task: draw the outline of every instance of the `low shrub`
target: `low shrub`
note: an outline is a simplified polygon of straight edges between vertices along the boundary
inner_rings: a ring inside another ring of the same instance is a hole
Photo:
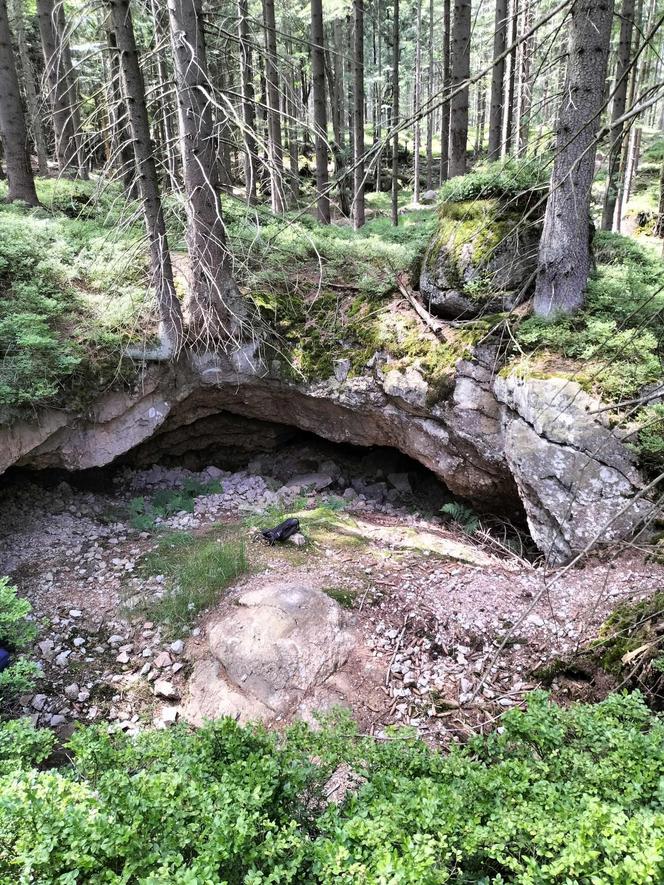
[[[664,876],[664,722],[649,711],[639,694],[611,697],[596,706],[577,705],[563,710],[538,693],[531,695],[528,710],[507,712],[498,731],[444,754],[432,750],[405,732],[388,734],[383,741],[360,736],[347,717],[328,720],[317,733],[300,723],[281,735],[221,719],[194,733],[181,726],[132,738],[97,727],[78,730],[68,747],[75,765],[45,772],[33,767],[47,748],[22,728],[21,750],[10,773],[0,752],[0,882],[79,883],[288,883],[308,885],[479,885],[572,885],[638,885],[661,882]],[[327,804],[325,783],[341,764],[350,774],[348,795],[339,805]],[[12,736],[0,726],[0,748]]]
[[[0,704],[9,700],[16,695],[29,690],[33,684],[39,672],[35,664],[22,658],[17,658],[16,654],[26,647],[35,637],[37,633],[36,625],[27,619],[32,609],[29,601],[18,597],[16,588],[10,584],[8,578],[0,576],[0,646],[11,653],[10,664],[0,674]]]
[[[456,177],[444,183],[440,191],[441,202],[464,202],[477,199],[499,199],[503,201],[517,201],[534,189],[541,188],[543,197],[550,175],[550,166],[545,158],[531,158],[526,161],[507,160],[478,165],[465,175]]]

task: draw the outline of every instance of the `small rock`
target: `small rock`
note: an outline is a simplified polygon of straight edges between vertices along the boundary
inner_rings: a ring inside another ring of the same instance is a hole
[[[119,654],[116,659],[116,662],[123,664],[127,664],[128,663],[130,659],[129,654],[125,651]]]
[[[62,668],[66,668],[68,664],[68,659],[71,653],[71,650],[66,650],[59,653],[55,658],[55,664]]]
[[[158,679],[154,685],[154,694],[167,700],[179,700],[179,695],[172,683],[166,680]]]
[[[90,699],[90,691],[86,689],[82,689],[79,693],[77,699],[80,702],[84,702]]]
[[[31,705],[34,709],[38,711],[42,711],[46,704],[47,700],[47,696],[43,694],[37,694],[32,698]]]
[[[57,727],[62,725],[66,723],[66,718],[62,715],[56,714],[51,717],[49,725],[52,727]]]
[[[164,725],[169,726],[175,724],[179,716],[179,711],[177,707],[168,707],[164,706],[160,713],[160,720]]]
[[[54,654],[55,644],[52,640],[48,639],[38,643],[38,644],[42,657],[49,661],[53,658]]]
[[[170,649],[173,653],[178,655],[182,653],[184,649],[184,644],[183,640],[179,639],[170,644]]]
[[[70,700],[74,700],[78,699],[79,691],[79,687],[77,683],[73,683],[65,687],[64,692],[65,696]]]
[[[153,664],[155,668],[162,669],[166,668],[171,666],[172,660],[167,651],[163,651],[154,659]]]
[[[78,618],[82,617],[82,611],[77,609],[73,609],[69,611],[69,617],[74,618]]]
[[[306,545],[306,539],[303,534],[297,532],[289,537],[288,541],[296,546],[300,547]]]

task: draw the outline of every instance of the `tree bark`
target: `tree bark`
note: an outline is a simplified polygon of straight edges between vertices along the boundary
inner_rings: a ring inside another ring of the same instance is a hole
[[[394,131],[392,146],[391,216],[393,225],[398,227],[399,158],[399,140],[397,128],[399,121],[400,108],[399,81],[400,46],[399,0],[393,0],[393,22],[392,39],[393,45],[392,68],[392,104],[391,125]]]
[[[219,184],[211,100],[213,90],[209,80],[202,12],[202,0],[168,0],[168,8],[178,102],[185,188],[187,199],[187,242],[190,264],[190,286],[189,303],[190,323],[198,341],[208,347],[240,338],[241,323],[245,315],[241,298],[231,273],[232,257],[228,248],[218,192]]]
[[[354,80],[354,171],[353,226],[356,230],[362,227],[365,221],[364,174],[364,83],[364,0],[353,0],[354,22],[354,47],[353,58]]]
[[[168,94],[168,85],[172,78],[169,69],[165,47],[169,40],[167,11],[158,0],[151,0],[152,17],[155,25],[155,48],[159,101],[159,114],[163,132],[164,149],[171,186],[173,190],[178,191],[182,180],[181,157],[177,144],[178,135],[177,128],[174,124],[174,110]]]
[[[507,93],[505,97],[504,135],[501,154],[504,158],[511,153],[514,133],[515,87],[516,81],[517,51],[515,46],[509,54],[509,68],[507,76]],[[518,0],[511,0],[510,5],[509,45],[514,46],[517,36],[518,12]]]
[[[62,37],[59,27],[59,17],[56,12],[54,0],[37,0],[37,11],[46,75],[49,86],[49,93],[55,137],[55,151],[60,175],[75,175],[79,165],[77,137],[70,79],[63,52]]]
[[[127,124],[127,109],[123,94],[119,52],[117,47],[116,36],[112,23],[109,16],[106,22],[106,30],[107,42],[110,49],[109,58],[109,64],[110,74],[108,86],[109,125],[111,130],[111,155],[109,159],[112,168],[116,169],[122,179],[126,194],[131,198],[136,198],[136,163],[130,135]]]
[[[625,114],[629,78],[631,45],[635,5],[634,0],[622,0],[620,20],[620,30],[611,117],[613,123]],[[625,127],[623,123],[618,132],[612,129],[608,163],[607,187],[605,192],[601,226],[603,230],[611,230],[613,226],[614,216],[618,195],[618,183]]]
[[[576,0],[571,8],[567,74],[556,126],[555,156],[539,253],[534,309],[537,316],[546,317],[561,313],[571,313],[583,306],[586,285],[590,269],[590,226],[589,209],[596,150],[595,138],[600,125],[600,114],[603,106],[613,7],[613,0]]]
[[[492,161],[500,158],[504,100],[505,58],[501,58],[506,48],[507,22],[507,0],[496,0],[493,52],[494,64],[492,69],[489,132],[488,159]]]
[[[430,0],[429,5],[428,61],[427,94],[430,103],[434,93],[434,0]],[[430,109],[427,118],[426,151],[426,161],[427,165],[426,176],[426,187],[429,191],[433,186],[433,142],[434,112]]]
[[[469,94],[468,81],[470,73],[471,0],[455,0],[452,33],[452,90],[459,90],[452,98],[450,104],[450,145],[449,178],[465,174],[467,149]]]
[[[109,13],[109,24],[112,31],[119,58],[124,97],[126,102],[144,218],[150,250],[153,284],[155,288],[159,313],[162,340],[173,354],[178,354],[183,342],[183,321],[181,308],[175,290],[171,260],[158,184],[158,180],[146,106],[145,87],[137,53],[129,0],[106,0]]]
[[[664,238],[664,160],[663,160],[660,167],[659,184],[659,192],[658,211],[654,231],[654,235],[661,238]]]
[[[279,82],[277,63],[277,44],[274,0],[263,0],[263,14],[266,52],[265,62],[269,157],[269,165],[272,211],[278,214],[284,212],[286,207],[283,186],[283,148],[281,128]]]
[[[419,116],[421,100],[421,76],[422,70],[421,59],[422,1],[416,0],[415,65],[415,72],[413,102],[413,113],[415,117],[414,127],[413,168],[413,204],[418,205],[420,198],[421,158],[420,154],[421,148],[421,122]]]
[[[22,0],[14,0],[14,28],[19,54],[20,64],[23,75],[23,82],[32,138],[35,148],[38,163],[39,175],[45,178],[48,174],[48,153],[43,124],[39,111],[39,101],[35,84],[35,76],[32,62],[26,41],[23,5]]]
[[[326,109],[324,40],[322,0],[311,0],[311,57],[313,88],[317,198],[317,210],[319,222],[326,224],[330,224],[330,202],[328,192],[327,116]]]
[[[518,117],[519,121],[518,136],[518,157],[526,157],[530,131],[530,120],[532,100],[531,67],[534,36],[530,36],[521,46],[521,55],[519,95],[519,108]],[[534,14],[531,0],[525,0],[522,32],[527,33],[533,25]]]
[[[441,108],[441,130],[440,134],[441,148],[440,173],[440,183],[446,180],[449,176],[450,114],[451,66],[451,0],[444,0],[443,13],[443,50],[442,79],[444,102]]]
[[[20,94],[15,60],[13,52],[6,0],[0,0],[0,97],[0,133],[4,147],[8,184],[7,202],[19,200],[33,206],[39,205],[28,151],[28,139],[25,119]]]
[[[248,18],[248,0],[238,0],[238,32],[240,52],[240,71],[243,131],[245,184],[248,203],[252,204],[256,203],[257,195],[258,157],[255,131],[256,125],[254,102],[253,67],[252,51]]]

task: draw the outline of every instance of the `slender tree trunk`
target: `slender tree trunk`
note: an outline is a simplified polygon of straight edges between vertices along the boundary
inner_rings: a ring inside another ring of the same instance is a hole
[[[533,52],[533,45],[534,37],[530,36],[521,46],[521,58],[519,98],[519,112],[518,116],[520,121],[518,132],[518,156],[525,157],[527,152],[530,132],[530,120],[532,100],[531,67]],[[534,17],[532,0],[525,0],[523,23],[523,33],[527,33],[533,25]]]
[[[428,44],[428,62],[427,95],[428,101],[431,102],[434,92],[434,0],[429,0],[429,21]],[[426,161],[427,165],[426,176],[426,186],[427,190],[431,190],[433,186],[433,132],[435,119],[433,110],[429,109],[427,116],[426,153]]]
[[[117,170],[122,180],[126,194],[131,198],[136,198],[136,162],[130,134],[127,123],[127,109],[123,94],[120,60],[116,39],[116,34],[109,16],[105,23],[107,42],[110,50],[109,57],[109,121],[111,132],[111,150],[110,163],[111,167]]]
[[[629,75],[631,46],[635,0],[622,0],[620,19],[620,29],[611,118],[613,123],[624,115],[626,107]],[[604,231],[612,229],[618,194],[618,180],[625,127],[622,125],[619,130],[612,130],[608,162],[607,186],[604,199],[601,227]]]
[[[622,222],[626,177],[627,170],[629,163],[632,130],[630,127],[628,133],[623,132],[623,136],[620,153],[617,193],[613,219],[613,231],[620,232]],[[626,105],[627,109],[631,109],[634,105],[643,74],[644,64],[643,53],[633,69],[629,78],[628,93]],[[638,0],[634,20],[637,26],[633,31],[634,57],[638,55],[641,44],[641,35],[644,30],[643,15],[643,0]],[[655,12],[656,0],[651,0],[647,23],[645,28],[646,32]]]
[[[55,138],[55,152],[60,174],[75,175],[78,167],[77,143],[74,122],[74,110],[71,103],[71,92],[68,72],[66,68],[62,44],[55,7],[54,0],[37,0],[37,10],[46,74],[48,80]]]
[[[295,70],[291,68],[291,77],[286,95],[284,99],[287,118],[287,125],[289,156],[289,171],[290,193],[293,203],[297,204],[300,192],[298,125],[297,121],[298,115],[296,81]],[[293,57],[293,47],[289,42],[289,55]]]
[[[570,13],[570,33],[566,81],[557,119],[555,156],[540,246],[534,308],[537,316],[546,317],[560,313],[571,313],[583,306],[586,285],[590,269],[590,226],[589,209],[596,150],[595,138],[600,124],[600,112],[603,105],[613,9],[612,0],[575,0]]]
[[[279,83],[277,64],[277,42],[274,0],[263,0],[263,16],[265,32],[265,44],[266,48],[265,65],[269,143],[269,164],[272,210],[276,213],[282,213],[286,209],[283,188],[283,149],[281,129]]]
[[[364,0],[353,0],[354,22],[354,49],[353,56],[354,80],[354,170],[353,227],[357,230],[363,226],[365,222],[364,174],[364,101]]]
[[[515,89],[517,61],[517,51],[514,47],[509,55],[509,68],[507,78],[507,91],[505,102],[504,133],[501,156],[505,157],[511,154],[514,131]],[[509,42],[513,47],[517,37],[518,13],[518,0],[510,0],[510,25]]]
[[[13,13],[14,27],[19,53],[20,64],[23,75],[23,82],[32,138],[35,148],[40,176],[44,177],[48,176],[48,153],[42,118],[39,111],[39,101],[35,84],[35,74],[25,36],[24,8],[22,0],[14,0],[14,8]]]
[[[63,71],[66,78],[68,91],[66,98],[66,102],[70,109],[76,147],[79,177],[88,180],[87,158],[81,122],[79,87],[77,74],[72,62],[70,42],[65,16],[65,2],[57,2],[55,6],[55,24],[59,50],[62,61]]]
[[[664,158],[660,166],[659,185],[659,194],[658,211],[654,231],[654,235],[661,238],[664,238]]]
[[[325,224],[330,224],[330,203],[328,193],[327,115],[326,110],[323,17],[322,0],[311,0],[311,58],[313,89],[316,167],[317,204],[318,220]]]
[[[376,127],[374,135],[375,139],[379,146],[375,159],[375,192],[380,194],[382,186],[382,165],[383,149],[381,144],[382,138],[383,108],[383,78],[382,55],[383,36],[382,31],[383,25],[382,14],[382,5],[381,0],[377,1],[377,18],[378,40],[377,63],[378,68],[377,72],[376,95],[377,108],[376,111]]]
[[[226,343],[239,337],[241,323],[245,314],[240,296],[231,273],[232,257],[228,249],[219,197],[212,108],[208,98],[213,92],[209,79],[202,13],[202,0],[167,0],[177,89],[188,221],[187,240],[190,263],[190,316],[197,338],[209,346],[219,341]]]
[[[452,34],[452,89],[456,90],[463,86],[451,99],[450,108],[450,145],[449,178],[465,174],[467,149],[468,131],[469,90],[467,84],[470,74],[471,0],[455,0]]]
[[[393,0],[393,23],[392,38],[393,46],[392,69],[392,102],[391,125],[394,131],[392,147],[392,174],[391,209],[392,225],[398,226],[399,163],[399,138],[396,130],[399,123],[400,106],[399,83],[400,43],[399,0]]]
[[[491,162],[500,158],[504,102],[505,59],[501,57],[506,48],[507,26],[507,0],[496,0],[493,52],[494,64],[492,70],[489,133],[488,158]]]
[[[164,151],[172,190],[178,190],[182,179],[181,158],[177,142],[178,138],[177,128],[174,124],[174,112],[168,92],[168,85],[171,80],[165,47],[169,40],[168,23],[168,15],[166,9],[160,4],[160,0],[151,0],[152,17],[155,24],[155,50],[159,99],[159,115],[163,131],[164,143]]]
[[[114,37],[114,43],[120,56],[123,90],[126,101],[143,212],[150,250],[153,283],[155,287],[160,318],[162,338],[177,355],[183,343],[183,321],[181,308],[175,290],[172,267],[160,194],[146,105],[145,87],[137,53],[129,0],[106,0],[109,13],[109,21]]]
[[[21,98],[8,18],[8,13],[6,0],[0,0],[0,133],[4,148],[8,183],[9,187],[7,197],[8,202],[19,200],[33,206],[39,205],[28,151],[28,136]]]
[[[252,50],[248,20],[248,0],[238,0],[238,32],[240,51],[240,72],[242,111],[242,123],[243,129],[245,184],[248,203],[252,204],[256,203],[256,194],[258,171],[258,161],[255,131],[256,125],[254,104],[255,98],[254,94]]]
[[[421,41],[422,19],[422,0],[417,0],[416,7],[416,37],[415,74],[413,100],[413,114],[415,115],[414,130],[414,173],[413,202],[417,205],[420,199],[421,157],[421,122],[419,118],[421,99]]]
[[[449,176],[450,117],[451,64],[451,0],[444,0],[443,13],[443,54],[442,75],[443,93],[445,101],[441,109],[441,129],[440,136],[441,146],[440,179],[441,185]]]

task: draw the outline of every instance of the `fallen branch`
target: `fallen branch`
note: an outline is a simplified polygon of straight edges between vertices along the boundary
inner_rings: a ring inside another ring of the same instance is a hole
[[[408,302],[428,328],[442,341],[447,340],[440,321],[435,320],[425,308],[418,302],[408,284],[406,276],[402,273],[398,273],[396,279],[397,286],[400,292]]]

